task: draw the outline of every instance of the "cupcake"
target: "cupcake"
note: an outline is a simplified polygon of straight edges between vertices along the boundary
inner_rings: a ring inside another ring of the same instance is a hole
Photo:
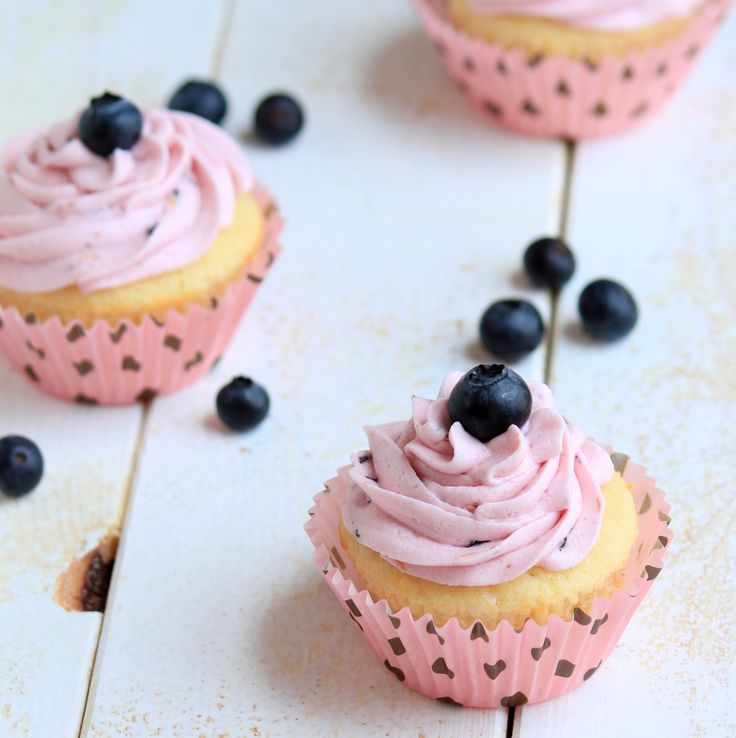
[[[686,76],[687,71],[729,6],[727,0],[415,0],[424,24],[450,72],[476,109],[494,124],[527,135],[576,139],[613,134],[635,126],[659,110]]]
[[[129,102],[109,93],[92,100],[87,110],[42,132],[21,135],[5,145],[0,168],[0,349],[18,370],[45,391],[62,398],[102,404],[122,404],[179,389],[202,376],[221,355],[250,300],[278,252],[276,241],[281,226],[272,197],[254,179],[247,161],[237,144],[221,128],[193,114],[162,109],[139,110]]]
[[[481,365],[466,373],[447,376],[435,400],[414,397],[411,420],[366,428],[369,449],[357,453],[317,497],[307,529],[316,550],[315,558],[329,584],[386,668],[409,687],[427,696],[477,708],[535,703],[567,692],[591,677],[605,660],[661,567],[664,550],[671,538],[664,498],[640,467],[594,443],[559,413],[547,385],[528,383],[504,365]]]

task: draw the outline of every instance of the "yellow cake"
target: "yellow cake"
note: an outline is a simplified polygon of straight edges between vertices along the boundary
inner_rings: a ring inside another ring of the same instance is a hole
[[[74,286],[49,292],[23,293],[0,287],[0,306],[14,306],[23,315],[33,314],[41,321],[56,315],[64,322],[75,320],[87,326],[102,318],[112,325],[124,317],[139,323],[145,314],[163,320],[170,308],[184,312],[189,304],[209,306],[213,298],[220,295],[231,281],[240,277],[249,261],[253,258],[262,239],[264,227],[264,215],[251,193],[243,193],[238,198],[232,224],[220,232],[208,250],[195,262],[183,268],[150,277],[114,288],[82,293]]]
[[[647,50],[681,36],[690,24],[698,9],[684,16],[670,17],[653,24],[630,30],[617,30],[605,31],[575,26],[558,21],[534,16],[496,15],[480,13],[472,8],[471,0],[446,0],[448,15],[455,26],[467,35],[509,48],[521,48],[529,55],[560,55],[576,58],[582,58],[595,62],[608,55],[620,57]]]
[[[597,596],[610,597],[621,584],[621,573],[628,561],[638,530],[636,511],[629,487],[617,472],[603,488],[606,504],[600,535],[585,560],[572,568],[558,572],[535,567],[511,581],[494,585],[469,587],[444,585],[407,574],[358,541],[341,522],[340,531],[341,541],[354,563],[362,586],[370,592],[374,600],[386,599],[393,611],[408,607],[416,619],[429,612],[438,627],[455,616],[463,627],[470,627],[479,619],[489,629],[495,628],[501,619],[506,619],[517,629],[530,617],[543,626],[552,613],[566,620],[572,619],[575,607],[585,610]]]

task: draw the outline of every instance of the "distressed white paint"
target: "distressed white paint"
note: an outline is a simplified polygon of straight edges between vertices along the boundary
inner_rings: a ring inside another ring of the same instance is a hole
[[[89,98],[107,89],[129,97],[147,107],[164,105],[178,83],[192,74],[208,74],[218,49],[218,39],[224,19],[224,1],[172,0],[107,0],[103,3],[92,0],[35,0],[21,3],[4,2],[0,38],[0,75],[3,81],[3,104],[2,127],[3,138],[12,133],[44,127],[84,107]]]
[[[35,439],[45,455],[46,473],[40,487],[22,500],[0,499],[0,736],[78,737],[102,616],[98,613],[68,613],[53,600],[56,579],[75,559],[95,545],[104,534],[119,532],[141,413],[140,407],[117,409],[89,408],[60,403],[37,392],[0,359],[0,436],[17,432]],[[0,74],[3,80],[3,108],[0,137],[4,138],[23,129],[47,125],[85,105],[88,98],[106,88],[117,89],[146,104],[158,104],[183,74],[209,69],[219,21],[217,4],[187,4],[168,2],[85,2],[5,3],[0,31]]]
[[[647,128],[620,139],[581,146],[576,162],[569,236],[579,256],[578,274],[563,298],[563,331],[557,344],[554,386],[559,403],[581,427],[647,466],[671,500],[675,540],[662,575],[608,663],[578,691],[563,699],[523,710],[514,735],[524,738],[555,736],[666,736],[675,738],[736,735],[736,713],[733,700],[736,671],[736,628],[733,616],[736,501],[732,482],[736,456],[736,292],[736,90],[732,78],[736,60],[736,17],[731,18],[670,110]],[[574,330],[577,295],[585,283],[599,275],[618,278],[632,289],[642,309],[638,329],[619,344],[603,347],[584,342]]]
[[[77,736],[101,620],[100,613],[68,613],[54,601],[55,581],[71,562],[97,543],[107,533],[118,533],[123,510],[127,476],[138,427],[140,408],[111,409],[105,410],[64,404],[40,394],[2,363],[0,367],[0,435],[20,433],[36,440],[45,457],[46,472],[40,486],[22,499],[0,498],[0,537],[2,552],[0,566],[0,735]]]
[[[563,168],[563,147],[493,133],[469,111],[420,32],[409,8],[392,0],[374,4],[322,2],[318,11],[300,2],[263,2],[238,5],[225,55],[222,78],[234,105],[230,128],[245,128],[256,99],[275,88],[293,90],[304,102],[309,123],[299,140],[279,151],[247,145],[257,174],[277,193],[287,220],[283,253],[218,370],[189,391],[155,402],[92,686],[86,733],[89,737],[162,735],[377,736],[505,736],[506,712],[463,711],[423,699],[405,690],[374,658],[314,570],[303,525],[312,495],[364,442],[362,424],[409,416],[411,392],[434,394],[446,370],[470,366],[486,356],[471,348],[480,314],[491,299],[520,292],[513,282],[523,244],[556,226]],[[240,436],[220,432],[212,418],[215,392],[232,375],[243,372],[265,383],[274,405],[269,419],[253,433]],[[523,366],[528,375],[542,376],[542,350]],[[544,312],[545,295],[532,294]]]

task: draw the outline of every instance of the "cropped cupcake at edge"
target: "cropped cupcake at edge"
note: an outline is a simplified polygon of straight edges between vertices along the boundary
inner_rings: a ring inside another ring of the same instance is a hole
[[[370,448],[356,454],[318,496],[306,528],[316,549],[315,559],[335,593],[389,671],[411,688],[427,696],[469,706],[494,707],[538,702],[566,693],[591,677],[608,655],[661,567],[664,550],[671,538],[663,495],[641,469],[620,454],[611,455],[561,416],[546,385],[529,383],[504,365],[482,365],[468,372],[448,375],[435,400],[414,397],[412,420],[365,428]]]
[[[0,167],[0,349],[18,370],[45,391],[65,399],[104,404],[122,404],[176,390],[200,378],[222,354],[250,300],[279,251],[276,241],[282,225],[270,194],[254,180],[248,162],[237,144],[220,127],[192,114],[162,109],[139,110],[126,100],[108,93],[91,101],[87,110],[42,132],[20,135],[6,144]]]
[[[623,132],[648,118],[662,107],[684,79],[693,62],[730,6],[730,0],[414,0],[427,30],[453,78],[467,94],[472,104],[492,123],[526,135],[579,139]]]

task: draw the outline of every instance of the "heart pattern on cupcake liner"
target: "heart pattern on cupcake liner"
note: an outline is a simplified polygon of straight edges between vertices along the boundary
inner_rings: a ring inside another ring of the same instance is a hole
[[[14,307],[0,308],[0,350],[15,368],[40,389],[59,398],[86,404],[115,405],[149,400],[158,394],[168,394],[193,383],[207,372],[221,357],[244,313],[280,252],[277,240],[284,225],[273,198],[263,185],[257,185],[252,193],[265,214],[264,236],[253,260],[247,265],[241,278],[231,283],[223,294],[213,299],[210,306],[191,305],[184,314],[171,309],[163,322],[147,316],[139,324],[125,319],[114,327],[101,320],[86,329],[79,321],[65,324],[56,316],[40,323],[35,315],[21,315]]]
[[[684,80],[694,61],[708,41],[729,8],[730,0],[708,0],[692,21],[681,37],[646,51],[619,58],[611,56],[596,62],[559,56],[526,55],[521,51],[467,36],[455,28],[445,14],[442,0],[413,0],[425,28],[453,80],[483,117],[494,125],[530,136],[574,140],[615,134],[631,128],[648,119],[661,109]]]
[[[465,629],[453,618],[443,626],[437,626],[429,613],[415,620],[408,608],[394,613],[384,599],[375,603],[368,592],[355,586],[356,574],[352,561],[340,543],[338,527],[344,502],[337,486],[317,494],[305,529],[315,549],[313,558],[326,582],[384,666],[405,686],[430,698],[461,706],[495,708],[537,703],[567,693],[592,677],[610,654],[648,590],[663,565],[663,559],[673,537],[669,527],[669,507],[645,469],[621,454],[612,454],[613,463],[631,486],[638,515],[639,531],[624,578],[624,585],[610,598],[597,598],[586,612],[577,607],[570,622],[553,615],[544,627],[529,619],[517,632],[506,620],[491,631],[480,621]]]

